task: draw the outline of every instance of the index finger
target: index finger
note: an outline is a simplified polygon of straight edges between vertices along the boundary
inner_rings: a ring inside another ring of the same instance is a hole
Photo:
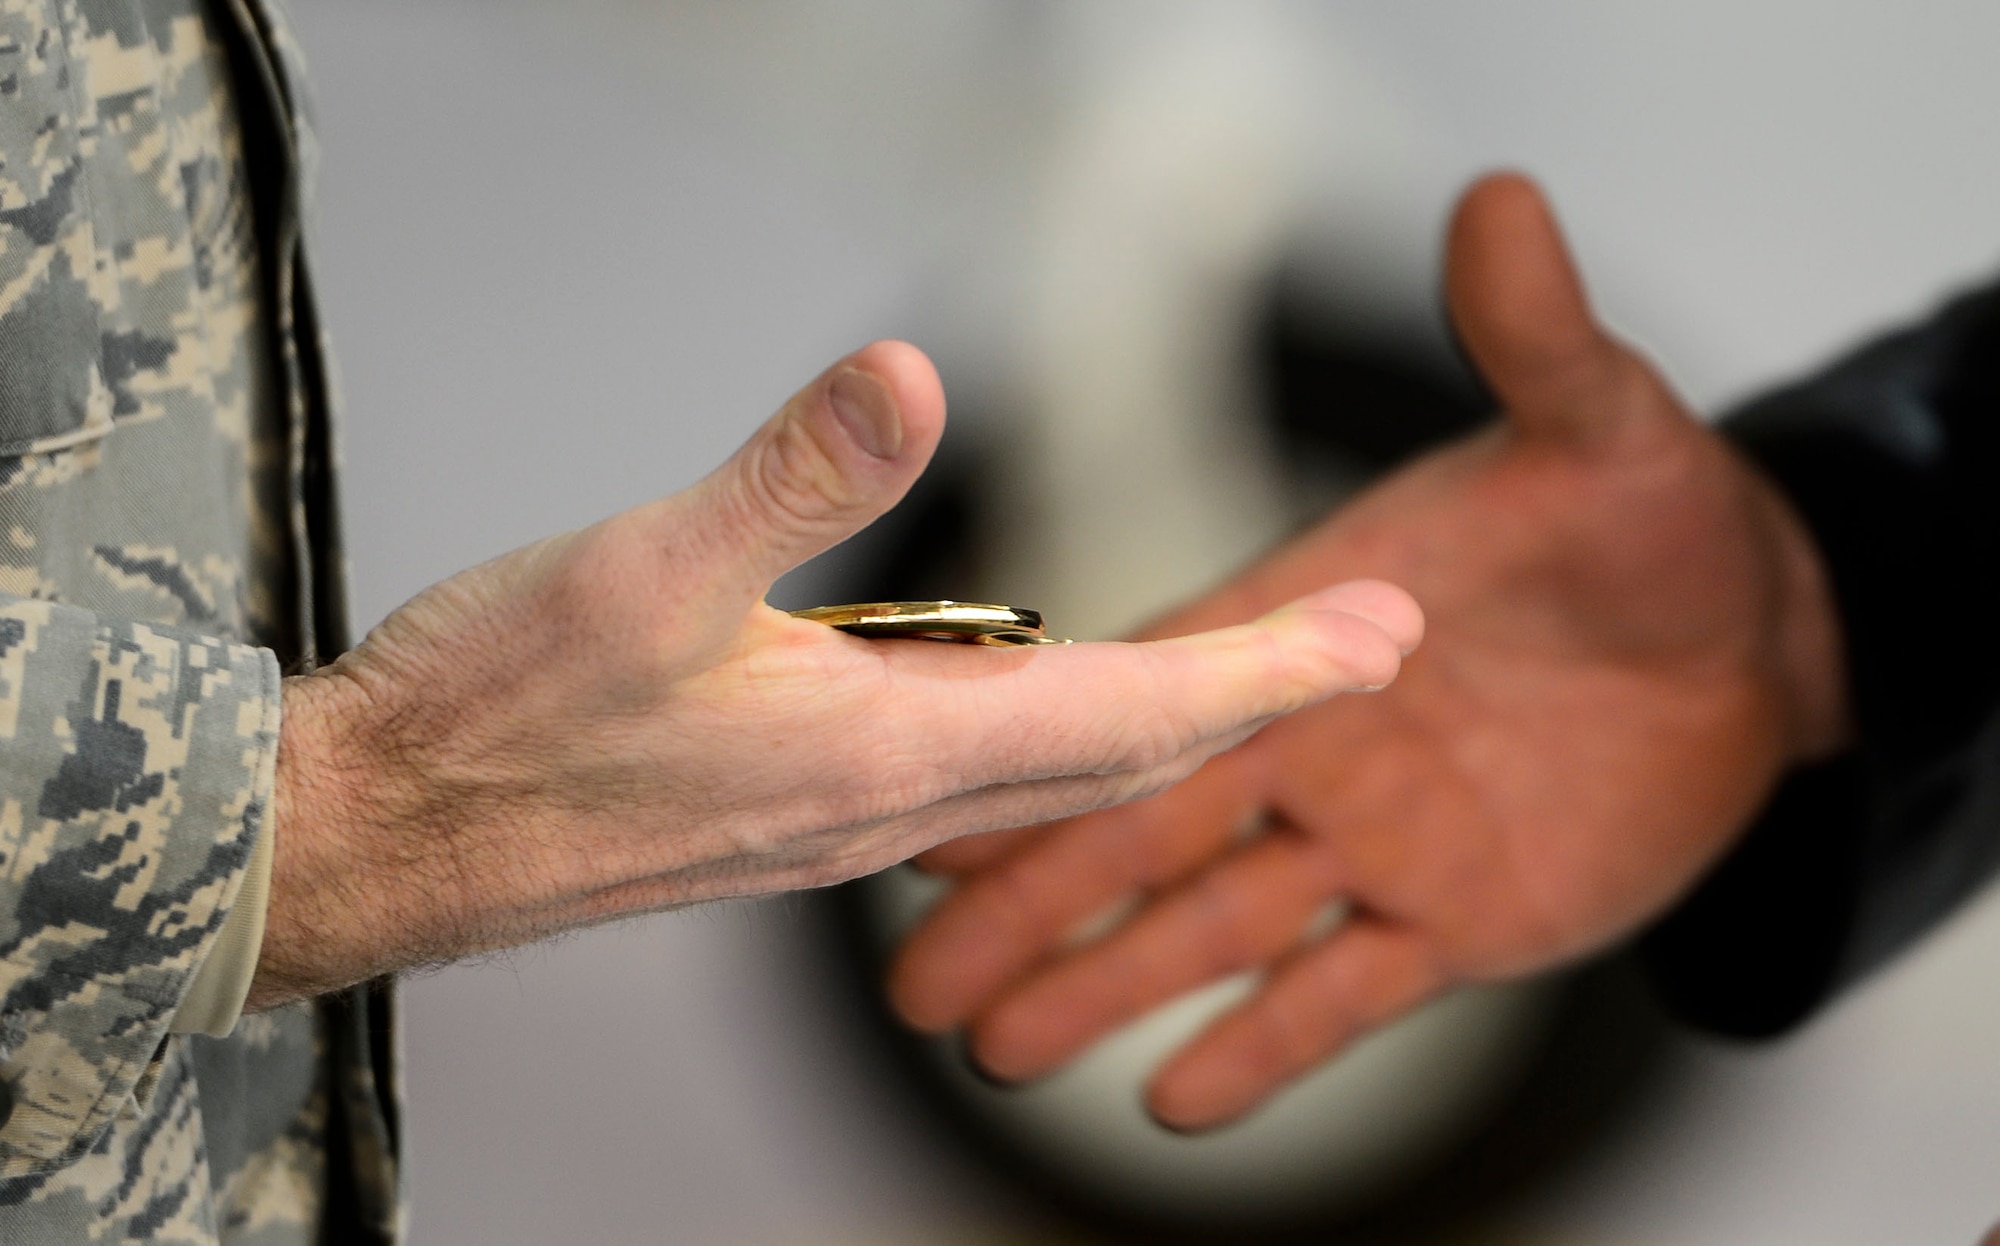
[[[1081,774],[1112,774],[1158,768],[1190,749],[1346,691],[1381,687],[1394,678],[1404,652],[1422,635],[1421,613],[1408,595],[1390,585],[1363,581],[1323,590],[1250,623],[1185,637],[1137,644],[1088,644],[1035,650],[1010,670],[933,703],[940,713],[925,732],[931,756],[964,784],[963,789]],[[901,664],[907,676],[920,664],[939,677],[963,679],[968,655],[906,653]]]
[[[955,877],[979,872],[1048,835],[1050,826],[1030,826],[980,833],[945,842],[912,858],[911,863],[924,873]]]
[[[899,949],[888,973],[887,990],[892,1006],[910,1025],[935,1033],[953,1029],[981,1010],[1004,989],[1069,942],[1086,923],[1137,894],[1185,874],[1234,841],[1237,829],[1261,804],[1253,763],[1242,751],[1219,756],[1178,787],[1149,799],[1050,825],[1043,840],[960,884],[931,911]]]

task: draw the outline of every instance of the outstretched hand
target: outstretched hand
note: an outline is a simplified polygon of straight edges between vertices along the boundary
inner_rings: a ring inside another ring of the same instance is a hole
[[[886,512],[924,469],[944,425],[943,397],[929,361],[907,344],[878,343],[839,363],[801,392],[726,464],[693,488],[464,572],[405,604],[333,667],[287,684],[279,754],[269,919],[250,1002],[259,1007],[404,967],[501,947],[610,917],[717,897],[827,884],[880,868],[956,835],[1070,814],[1161,789],[1272,718],[1344,690],[1387,683],[1422,629],[1417,609],[1399,589],[1366,583],[1335,587],[1248,625],[1161,643],[1005,649],[858,639],[763,604],[772,580]]]
[[[1463,197],[1447,239],[1447,300],[1463,343],[1505,411],[1500,425],[1419,460],[1235,581],[1152,630],[1162,636],[1245,620],[1292,596],[1354,576],[1381,577],[1409,588],[1426,612],[1428,640],[1390,691],[1332,702],[1274,724],[1164,796],[1069,822],[959,841],[920,861],[959,882],[901,949],[888,981],[892,1003],[915,1027],[938,1032],[966,1026],[973,1058],[1001,1080],[1033,1079],[1156,1004],[1228,973],[1257,970],[1262,984],[1157,1072],[1147,1102],[1163,1124],[1193,1130],[1232,1120],[1357,1038],[1457,984],[1523,976],[1603,949],[1664,910],[1729,846],[1790,762],[1833,751],[1846,731],[1837,628],[1816,555],[1796,517],[1759,475],[1682,406],[1654,368],[1595,322],[1551,214],[1530,182],[1508,174],[1482,180]],[[1332,934],[1308,936],[1332,903],[1348,906]],[[1103,936],[1081,943],[1076,931],[1123,912]]]

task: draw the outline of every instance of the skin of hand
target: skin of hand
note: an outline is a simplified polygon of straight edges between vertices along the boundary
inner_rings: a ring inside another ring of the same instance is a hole
[[[1159,790],[1273,718],[1344,690],[1385,685],[1421,634],[1421,617],[1406,593],[1379,582],[1337,586],[1248,625],[1161,643],[1001,648],[860,639],[770,608],[762,599],[776,576],[857,531],[893,505],[925,467],[943,429],[943,397],[931,363],[912,346],[884,341],[842,360],[797,395],[727,463],[691,489],[467,570],[412,599],[331,667],[287,682],[277,768],[273,868],[266,932],[249,1006],[264,1007],[402,968],[497,948],[634,912],[839,881],[878,869],[957,835],[1069,814]]]
[[[1497,425],[1412,463],[1206,599],[1151,630],[1159,635],[1228,624],[1319,584],[1379,575],[1408,588],[1424,609],[1429,638],[1388,692],[1340,699],[1276,723],[1163,796],[1072,821],[958,841],[918,861],[958,883],[902,947],[889,972],[889,998],[908,1023],[934,1033],[965,1027],[972,1059],[1003,1082],[1037,1077],[1158,1003],[1234,971],[1257,971],[1259,987],[1167,1061],[1146,1090],[1148,1109],[1166,1126],[1190,1131],[1230,1122],[1363,1035],[1456,985],[1521,977],[1605,949],[1672,905],[1731,845],[1791,763],[1836,752],[1848,732],[1841,638],[1819,558],[1800,522],[1760,473],[1684,408],[1654,369],[1595,322],[1553,217],[1531,182],[1506,173],[1478,181],[1461,200],[1447,237],[1446,300],[1464,345],[1505,411]],[[1306,935],[1333,902],[1350,906],[1330,935]]]

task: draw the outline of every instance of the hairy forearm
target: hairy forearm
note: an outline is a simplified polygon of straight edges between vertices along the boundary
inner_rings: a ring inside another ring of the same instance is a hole
[[[409,794],[396,790],[385,773],[369,774],[339,716],[337,676],[317,675],[287,680],[274,800],[272,877],[264,943],[245,1008],[255,1010],[318,994],[423,961],[432,939],[399,901],[411,873],[436,869],[400,847],[399,823],[413,836],[428,838]],[[434,885],[426,890],[441,896],[447,889]]]

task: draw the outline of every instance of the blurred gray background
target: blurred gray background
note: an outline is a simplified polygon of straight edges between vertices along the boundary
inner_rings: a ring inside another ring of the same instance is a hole
[[[2000,171],[1990,120],[2000,113],[2000,6],[1945,2],[1409,3],[710,3],[705,0],[295,0],[319,83],[326,175],[319,271],[349,397],[344,481],[358,623],[367,627],[419,588],[469,563],[690,483],[826,361],[878,335],[910,337],[939,359],[964,432],[1003,423],[1061,286],[1047,241],[1097,202],[1076,167],[1094,135],[1160,151],[1252,153],[1190,217],[1256,242],[1216,252],[1240,260],[1281,235],[1384,318],[1415,314],[1434,278],[1430,248],[1455,186],[1496,163],[1530,169],[1551,189],[1608,316],[1655,351],[1694,402],[1711,411],[1992,270],[2000,256]],[[632,923],[410,981],[405,996],[419,1242],[930,1243],[1047,1240],[1059,1230],[1004,1182],[913,1127],[838,1048],[791,903],[726,904]],[[1788,1244],[1971,1243],[2000,1211],[2000,910],[1990,898],[1791,1040],[1752,1049],[1679,1039],[1676,1093],[1494,1232],[1517,1242]],[[1241,71],[1276,47],[1290,75]],[[799,604],[818,596],[809,571],[786,590]]]

